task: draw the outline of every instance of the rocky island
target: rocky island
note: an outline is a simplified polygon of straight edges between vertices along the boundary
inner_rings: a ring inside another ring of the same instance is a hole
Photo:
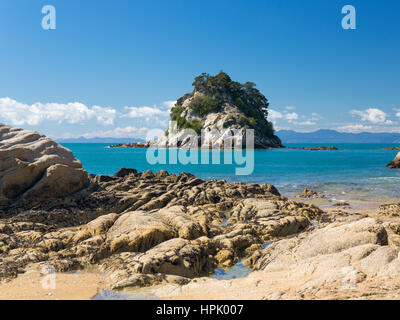
[[[339,148],[335,146],[319,146],[315,147],[305,147],[289,148],[290,149],[304,150],[315,151],[334,151],[339,150]]]
[[[385,148],[381,149],[384,150],[395,151],[400,150],[400,146],[396,147]]]
[[[131,143],[127,143],[111,145],[110,144],[109,148],[146,148],[150,147],[150,143],[148,142],[144,143],[140,142],[133,142]]]
[[[396,156],[392,162],[387,165],[388,168],[400,168],[400,151]]]
[[[202,148],[223,149],[227,142],[233,146],[237,143],[245,145],[246,129],[254,129],[254,148],[262,149],[283,147],[279,138],[275,136],[272,123],[267,120],[269,103],[265,97],[255,86],[252,82],[241,83],[231,80],[228,74],[221,72],[214,76],[204,73],[194,79],[193,85],[195,90],[179,98],[170,112],[170,123],[164,137],[161,137],[155,142],[110,145],[111,148],[128,148],[159,147],[166,148],[170,147],[187,148]],[[203,130],[204,137],[201,136]]]
[[[246,129],[254,129],[254,148],[278,148],[283,146],[280,140],[275,134],[272,123],[267,120],[269,103],[265,97],[255,86],[252,82],[241,83],[234,81],[223,71],[214,76],[204,73],[194,79],[193,85],[195,90],[179,98],[170,113],[170,125],[164,136],[152,145],[158,147],[205,148],[223,148],[227,142],[234,144],[239,141],[245,143]],[[204,136],[200,137],[202,129]],[[192,133],[187,134],[188,128]]]

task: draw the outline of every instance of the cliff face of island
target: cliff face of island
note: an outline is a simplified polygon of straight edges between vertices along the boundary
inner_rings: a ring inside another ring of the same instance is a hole
[[[221,72],[214,77],[204,73],[197,77],[193,83],[194,90],[178,99],[170,114],[170,125],[164,136],[152,145],[156,147],[209,148],[221,148],[228,142],[234,145],[238,143],[246,144],[246,129],[254,129],[254,148],[277,148],[282,147],[281,140],[275,135],[272,123],[267,120],[268,112],[268,101],[252,82],[241,83],[233,81],[226,73]],[[193,129],[189,135],[186,129]],[[199,136],[203,131],[203,137]]]

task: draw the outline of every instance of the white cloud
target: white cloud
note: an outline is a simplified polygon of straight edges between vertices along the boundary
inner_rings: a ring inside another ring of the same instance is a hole
[[[300,125],[316,125],[316,122],[311,121],[307,120],[308,121],[302,121],[300,122],[294,121],[293,124]]]
[[[298,119],[299,117],[297,113],[293,112],[291,113],[287,113],[282,116],[287,120],[289,121],[287,122],[293,122],[293,121]]]
[[[169,115],[169,110],[163,110],[159,108],[155,107],[152,107],[145,106],[141,107],[124,107],[127,112],[126,116],[132,118],[143,118],[150,117],[158,115],[162,115],[167,116]]]
[[[384,133],[382,132],[389,133],[398,133],[400,132],[400,128],[398,127],[389,126],[375,125],[354,124],[350,124],[342,126],[336,128],[337,131],[355,133],[363,132]]]
[[[148,106],[137,107],[131,106],[127,106],[123,109],[125,109],[127,113],[121,116],[124,116],[122,117],[137,118],[147,118],[157,116],[161,116],[168,117],[170,112],[170,109],[175,106],[176,102],[177,101],[165,101],[159,107],[157,106],[150,107]]]
[[[115,109],[99,107],[100,106],[94,106],[93,105],[92,110],[95,114],[95,116],[98,122],[103,124],[106,125],[112,125],[114,124],[114,120],[117,112]]]
[[[337,130],[341,132],[345,132],[356,133],[371,130],[372,128],[372,126],[368,126],[361,124],[348,124],[350,125],[345,125],[337,128]]]
[[[379,109],[375,108],[369,108],[365,110],[351,110],[350,112],[351,114],[360,116],[362,121],[368,121],[374,124],[382,123],[385,124],[393,124],[393,121],[385,119],[387,118],[387,114],[383,111]]]
[[[323,117],[317,113],[312,113],[311,116],[311,118],[307,120],[312,121],[317,121],[323,119]]]
[[[307,126],[316,125],[316,121],[322,119],[320,115],[316,113],[312,113],[312,117],[302,116],[295,112],[289,112],[285,110],[292,110],[296,108],[292,106],[288,106],[290,107],[285,107],[283,112],[281,112],[271,109],[269,109],[269,118],[274,124],[276,128],[280,128],[279,127],[276,122],[278,119],[287,121],[289,123],[294,125]],[[301,119],[303,121],[298,121]]]
[[[174,107],[177,101],[176,100],[174,101],[167,101],[163,102],[162,106],[168,109],[169,110],[173,107]]]
[[[8,97],[0,98],[0,118],[14,125],[28,125],[35,126],[39,125],[44,121],[55,121],[59,123],[65,122],[71,124],[78,124],[90,119],[95,119],[100,123],[104,125],[112,125],[116,116],[116,110],[111,108],[96,106],[90,108],[83,104],[78,102],[74,102],[65,104],[57,103],[40,103],[40,102],[30,105],[19,102]]]
[[[298,114],[294,112],[289,113],[285,112],[287,111],[283,112],[284,113],[271,109],[268,110],[269,115],[269,119],[272,121],[274,121],[278,119],[282,119],[286,120],[291,123],[299,118]]]
[[[144,138],[146,135],[149,129],[147,127],[143,127],[139,128],[131,126],[126,126],[128,127],[119,127],[109,130],[101,130],[77,135],[77,136],[74,137],[96,138],[94,137],[105,138]],[[69,138],[71,137],[70,135]]]
[[[146,123],[153,127],[154,127],[158,126],[163,128],[167,128],[169,123],[169,118],[165,118],[163,119],[156,116],[157,117],[147,117],[144,119]]]
[[[400,118],[400,109],[395,108],[394,110],[396,111],[396,117]]]
[[[272,121],[273,121],[277,119],[281,119],[282,117],[282,113],[278,111],[271,109],[269,109],[268,112],[268,118]]]

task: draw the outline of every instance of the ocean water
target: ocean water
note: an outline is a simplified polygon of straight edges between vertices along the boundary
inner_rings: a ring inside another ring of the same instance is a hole
[[[275,185],[282,195],[289,196],[300,193],[304,187],[309,187],[317,191],[322,192],[329,198],[336,200],[349,199],[358,199],[362,201],[368,201],[381,200],[385,198],[400,198],[400,170],[389,169],[385,167],[396,155],[398,151],[389,151],[380,149],[396,146],[395,144],[334,144],[341,150],[335,151],[311,151],[287,149],[256,150],[254,170],[252,174],[239,176],[235,174],[236,164],[229,165],[223,164],[200,164],[150,165],[146,159],[146,149],[122,148],[108,148],[108,144],[63,144],[71,150],[82,163],[84,168],[90,173],[112,175],[122,167],[134,168],[140,171],[148,170],[157,171],[164,169],[171,173],[189,172],[203,179],[223,179],[233,182],[241,181],[247,183],[269,183]],[[314,146],[318,144],[285,144],[289,147],[308,147]]]
[[[211,278],[219,280],[229,280],[248,277],[247,276],[252,272],[252,270],[243,265],[241,261],[237,261],[239,262],[231,268],[227,270],[225,270],[221,268],[217,268],[215,272],[211,277]]]

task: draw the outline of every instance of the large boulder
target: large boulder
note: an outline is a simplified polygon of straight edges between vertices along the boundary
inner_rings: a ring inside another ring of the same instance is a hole
[[[396,156],[392,162],[387,165],[388,168],[400,168],[400,151]]]
[[[86,171],[82,167],[81,163],[73,156],[72,152],[49,138],[36,132],[12,127],[0,123],[0,206],[6,206],[21,200],[33,201],[47,198],[60,197],[73,193],[84,187],[88,182],[88,176]]]

